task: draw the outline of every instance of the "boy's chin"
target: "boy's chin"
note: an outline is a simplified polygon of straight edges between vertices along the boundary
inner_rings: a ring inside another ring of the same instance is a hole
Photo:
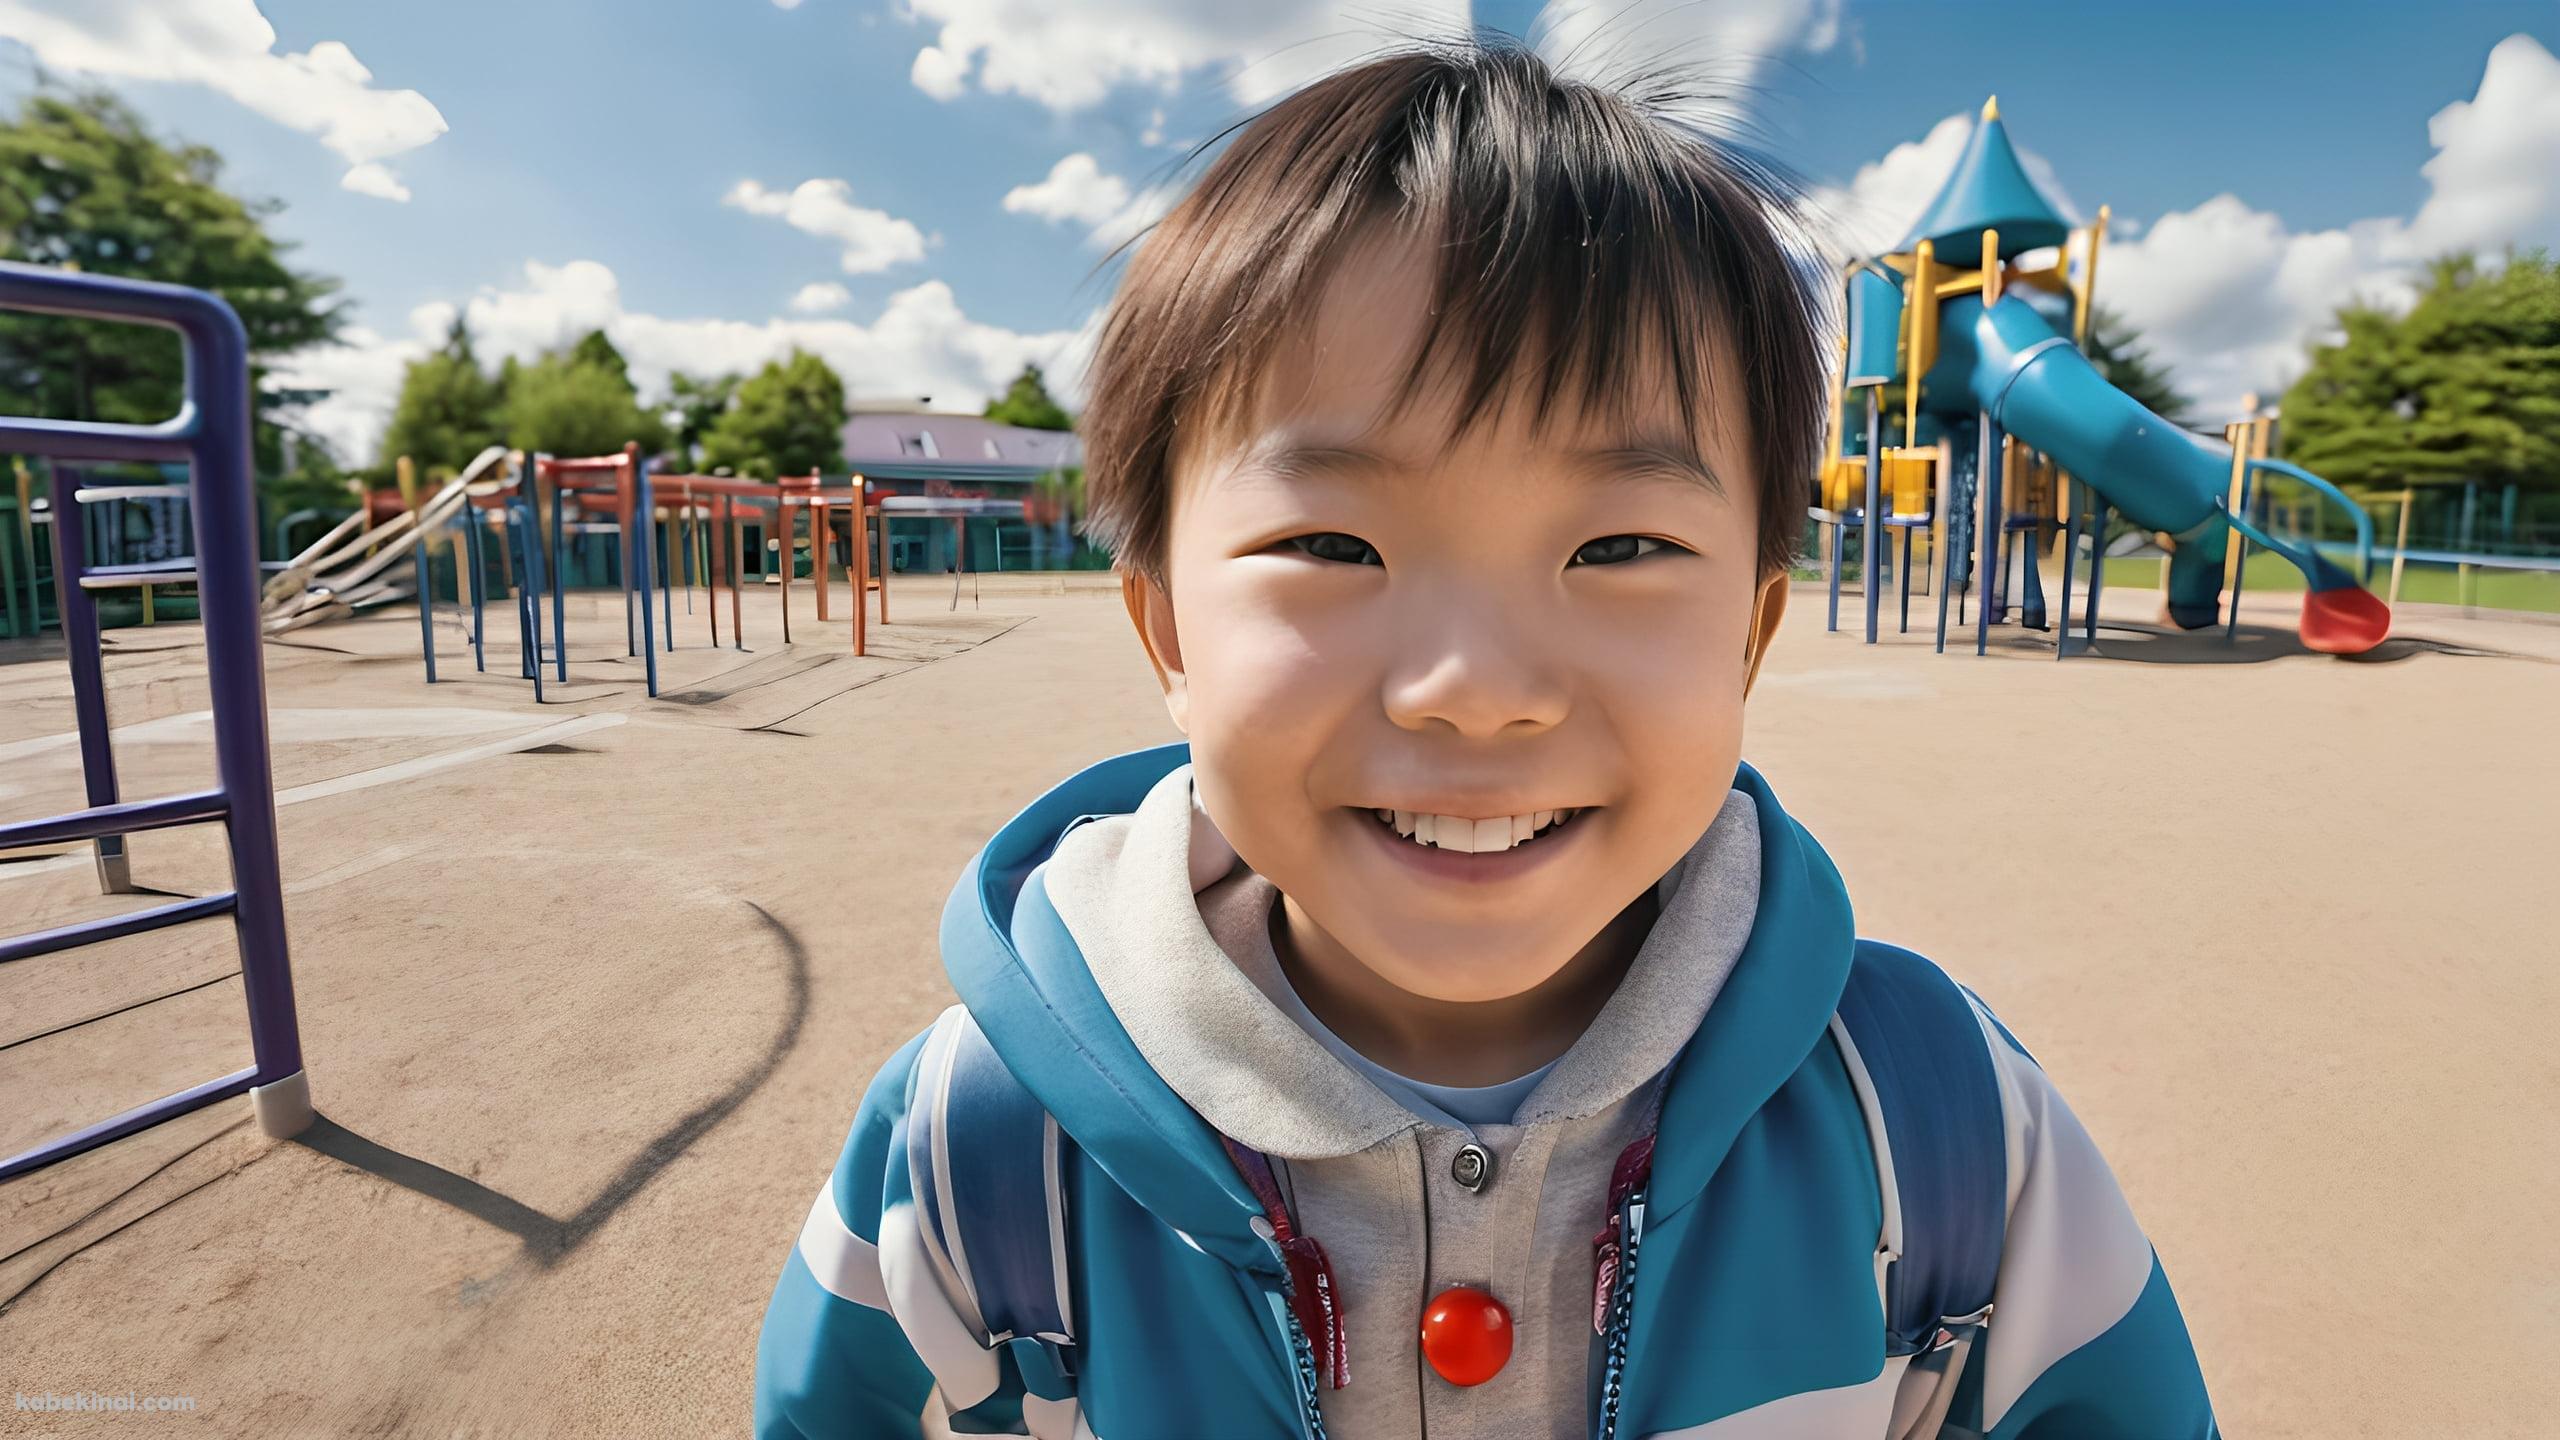
[[[1419,999],[1442,1004],[1489,1004],[1513,1000],[1537,990],[1555,977],[1563,966],[1531,955],[1487,954],[1482,950],[1458,951],[1448,948],[1444,937],[1426,954],[1408,952],[1384,964],[1369,965],[1383,981]]]

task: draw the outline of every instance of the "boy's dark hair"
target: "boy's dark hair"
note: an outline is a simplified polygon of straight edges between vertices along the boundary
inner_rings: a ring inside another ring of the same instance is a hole
[[[1253,118],[1144,241],[1115,295],[1097,350],[1083,419],[1091,533],[1125,569],[1163,584],[1172,458],[1179,425],[1222,427],[1242,417],[1272,351],[1309,320],[1342,253],[1389,221],[1405,224],[1439,255],[1433,319],[1393,404],[1408,405],[1439,364],[1461,385],[1461,429],[1510,397],[1523,356],[1557,356],[1536,378],[1534,421],[1542,425],[1564,386],[1578,381],[1581,404],[1625,413],[1649,345],[1664,359],[1693,445],[1710,385],[1740,381],[1760,510],[1758,561],[1763,576],[1790,563],[1803,525],[1802,505],[1826,426],[1821,302],[1787,248],[1795,191],[1771,169],[1625,93],[1565,78],[1519,43],[1491,36],[1397,51],[1319,80]]]

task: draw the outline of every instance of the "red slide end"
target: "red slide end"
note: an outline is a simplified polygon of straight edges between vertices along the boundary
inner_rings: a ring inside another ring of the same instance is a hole
[[[2378,645],[2389,633],[2391,618],[2388,606],[2369,591],[2353,586],[2306,594],[2300,622],[2300,638],[2305,647],[2315,652],[2344,655],[2363,654]]]

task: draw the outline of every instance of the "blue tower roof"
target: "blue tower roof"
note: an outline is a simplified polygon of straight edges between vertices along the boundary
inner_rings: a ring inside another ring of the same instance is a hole
[[[1997,228],[2000,254],[2004,260],[2025,251],[2064,242],[2071,227],[2055,205],[2028,177],[2007,135],[1994,98],[1984,106],[1983,116],[1942,188],[1898,250],[1909,251],[1924,239],[1932,243],[1942,263],[1966,265],[1979,258],[1981,231]]]

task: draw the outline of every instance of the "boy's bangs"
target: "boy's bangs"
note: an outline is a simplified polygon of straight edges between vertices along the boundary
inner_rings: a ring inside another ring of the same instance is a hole
[[[1144,239],[1100,339],[1084,430],[1095,477],[1092,533],[1131,567],[1159,580],[1174,440],[1237,434],[1282,348],[1310,332],[1334,276],[1382,242],[1419,244],[1431,258],[1431,306],[1389,408],[1399,414],[1446,381],[1460,432],[1525,402],[1533,430],[1568,406],[1616,425],[1668,401],[1693,447],[1723,387],[1731,385],[1761,506],[1760,551],[1764,570],[1790,559],[1824,423],[1820,301],[1788,254],[1796,194],[1772,169],[1616,92],[1560,78],[1525,49],[1485,43],[1400,52],[1319,81],[1243,126],[1192,192]]]

